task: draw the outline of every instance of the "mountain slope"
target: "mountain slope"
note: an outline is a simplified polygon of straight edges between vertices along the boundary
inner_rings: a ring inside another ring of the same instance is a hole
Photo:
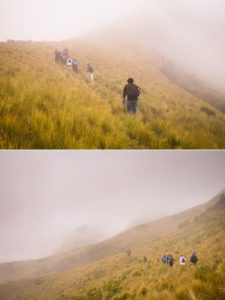
[[[152,51],[144,51],[130,44],[124,44],[113,41],[109,42],[101,39],[89,39],[56,43],[10,42],[0,44],[0,100],[0,148],[23,148],[95,149],[111,148],[115,149],[170,148],[225,148],[225,117],[223,113],[207,104],[167,79],[161,71],[163,64],[163,59]],[[121,93],[123,87],[130,76],[134,77],[136,81],[144,90],[140,100],[139,114],[135,118],[128,115],[122,104]],[[70,69],[54,64],[54,48],[62,49],[69,46],[71,55],[77,58],[80,62],[80,73],[74,76]],[[87,62],[91,62],[96,71],[96,79],[93,85],[86,81],[85,67]]]
[[[152,242],[156,242],[163,239],[169,234],[173,236],[187,230],[189,226],[193,226],[194,222],[198,224],[198,220],[209,210],[216,207],[218,204],[218,200],[223,196],[225,191],[219,194],[208,202],[199,206],[190,209],[186,211],[170,217],[168,217],[133,228],[112,238],[96,244],[80,248],[70,252],[34,261],[16,262],[0,264],[0,282],[4,283],[8,281],[43,276],[71,269],[89,264],[114,255],[120,255],[129,248],[139,247]]]
[[[160,229],[163,233],[156,238],[132,242],[132,257],[127,257],[124,251],[98,259],[82,267],[74,268],[65,272],[49,276],[28,280],[13,282],[0,286],[0,299],[46,299],[70,300],[111,299],[216,299],[224,299],[225,275],[224,243],[225,239],[225,193],[222,192],[208,203],[163,220],[158,220],[158,224],[164,223],[164,227]],[[181,254],[189,256],[194,248],[197,252],[200,261],[196,266],[188,264],[184,267],[179,266],[178,259]],[[161,256],[165,253],[172,253],[176,260],[173,269],[161,263]],[[123,240],[135,232],[138,238],[140,231],[136,228],[119,236]],[[147,256],[148,262],[143,264],[143,255]],[[117,236],[112,243],[113,238],[110,245],[119,241]]]

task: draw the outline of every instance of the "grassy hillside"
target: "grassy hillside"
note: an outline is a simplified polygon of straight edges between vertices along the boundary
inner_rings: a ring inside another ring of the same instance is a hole
[[[0,264],[0,283],[4,283],[8,281],[16,280],[25,278],[29,278],[47,275],[77,267],[82,266],[100,259],[116,254],[120,253],[129,248],[132,248],[144,243],[157,239],[163,235],[173,232],[175,232],[192,221],[202,213],[203,213],[218,200],[221,194],[220,194],[205,204],[192,208],[186,211],[170,217],[166,217],[155,221],[138,226],[122,233],[112,238],[99,243],[83,247],[64,253],[37,260],[30,261],[6,263]]]
[[[17,281],[0,286],[0,299],[55,299],[59,300],[124,299],[194,299],[225,299],[225,260],[224,256],[225,236],[225,194],[221,193],[218,197],[206,204],[178,215],[153,223],[155,238],[150,234],[141,241],[139,237],[140,227],[123,234],[120,240],[126,240],[128,236],[133,239],[133,244],[129,244],[132,250],[132,257],[128,257],[124,251],[96,259],[91,263],[49,276],[41,277],[31,280]],[[188,259],[194,248],[199,256],[199,262],[196,266],[188,263],[185,267],[181,267],[178,262],[179,256],[183,253]],[[172,253],[176,260],[172,268],[161,263],[161,258],[164,253]],[[120,237],[110,240],[112,247],[116,247]],[[147,263],[142,262],[144,254],[148,259]],[[162,224],[158,233],[156,229]],[[134,240],[135,230],[137,239]],[[101,247],[97,250],[101,252]]]
[[[16,42],[0,43],[0,148],[15,149],[35,148],[44,149],[133,149],[214,148],[225,148],[225,115],[167,79],[162,73],[163,60],[153,52],[145,52],[131,46],[115,43],[107,44],[100,40],[93,41],[89,39],[62,43],[48,43]],[[136,117],[128,115],[121,99],[121,91],[129,76],[134,76],[136,81],[143,89],[143,93],[140,99],[139,113]],[[78,75],[74,75],[67,67],[57,65],[54,61],[54,48],[62,49],[69,46],[71,55],[80,60],[80,71]],[[96,81],[92,84],[86,81],[85,67],[89,61],[96,69]]]

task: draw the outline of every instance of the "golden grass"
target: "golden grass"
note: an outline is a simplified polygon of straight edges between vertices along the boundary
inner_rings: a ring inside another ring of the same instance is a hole
[[[39,43],[13,42],[0,44],[0,148],[13,149],[32,149],[37,148],[58,149],[155,149],[224,148],[225,124],[224,114],[214,109],[215,114],[208,114],[213,109],[208,105],[169,81],[160,71],[162,64],[159,57],[133,50],[119,49],[99,43],[90,43],[78,41],[66,45],[62,43]],[[136,117],[128,115],[122,103],[121,92],[127,78],[131,75],[135,77],[136,81],[143,89],[143,93],[140,99],[139,112]],[[66,67],[55,64],[53,52],[56,47],[61,49],[65,46],[69,46],[71,54],[80,61],[80,72],[76,75]],[[91,62],[96,69],[96,79],[93,84],[86,81],[85,65],[87,62]]]

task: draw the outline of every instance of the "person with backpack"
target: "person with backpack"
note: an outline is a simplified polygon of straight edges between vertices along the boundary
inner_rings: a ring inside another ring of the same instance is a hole
[[[172,267],[174,263],[174,259],[172,255],[168,255],[167,258],[167,262],[170,267]]]
[[[59,64],[63,64],[63,54],[60,50],[59,53]]]
[[[59,52],[56,48],[55,53],[55,62],[59,64],[60,60],[60,50]]]
[[[126,103],[126,97],[127,99],[127,107],[128,113],[135,114],[136,114],[137,110],[138,102],[138,98],[141,92],[141,88],[134,84],[134,79],[132,78],[128,78],[127,83],[124,87],[123,92],[123,103]]]
[[[180,258],[180,265],[185,266],[186,264],[186,257],[183,255],[181,255]]]
[[[190,258],[190,262],[194,264],[196,264],[198,262],[198,258],[195,251],[194,250]]]
[[[94,81],[94,70],[92,66],[88,63],[87,66],[87,76],[88,80],[93,81]]]
[[[162,261],[165,265],[167,262],[167,255],[163,255],[162,257]]]
[[[65,66],[67,64],[67,60],[69,57],[69,52],[68,48],[65,48],[62,53],[62,62]]]
[[[73,72],[77,72],[78,70],[78,66],[79,64],[77,60],[76,59],[72,59],[72,66]]]

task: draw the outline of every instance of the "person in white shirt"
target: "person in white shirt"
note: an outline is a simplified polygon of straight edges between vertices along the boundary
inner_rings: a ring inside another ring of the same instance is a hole
[[[185,256],[181,255],[180,258],[180,265],[184,266],[185,264],[186,266],[186,260]]]

